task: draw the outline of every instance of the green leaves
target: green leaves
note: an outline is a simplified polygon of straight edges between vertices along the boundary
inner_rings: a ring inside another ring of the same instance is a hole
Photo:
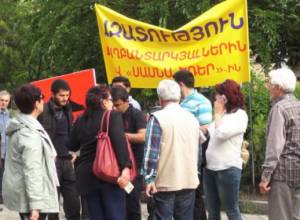
[[[253,1],[249,1],[249,16],[250,38],[250,44],[253,53],[257,55],[257,61],[269,68],[273,64],[279,66],[283,63],[288,63],[293,68],[300,64],[298,61],[300,57],[300,44],[298,39],[300,38],[300,27],[299,23],[300,15],[300,6],[298,0],[281,0],[273,1],[269,0]]]
[[[1,5],[0,14],[0,42],[2,59],[0,69],[0,76],[4,80],[12,81],[10,77],[4,76],[8,70],[10,75],[19,72],[27,72],[25,81],[38,79],[86,68],[96,68],[98,79],[105,80],[105,72],[94,10],[94,2],[103,4],[129,17],[171,29],[176,29],[203,13],[222,0],[198,0],[194,1],[186,0],[116,0],[112,1],[100,0],[95,1],[89,0],[75,0],[71,1],[61,0],[46,1],[42,0],[0,0]],[[249,0],[249,14],[250,42],[253,55],[257,57],[256,61],[268,68],[274,63],[280,65],[283,61],[294,67],[300,64],[300,13],[300,5],[298,0]]]

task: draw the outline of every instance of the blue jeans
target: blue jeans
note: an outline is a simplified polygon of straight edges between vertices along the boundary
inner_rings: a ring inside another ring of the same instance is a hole
[[[108,183],[101,183],[98,188],[94,191],[88,193],[87,195],[83,196],[86,202],[90,220],[125,220],[126,216],[126,198],[125,191],[114,184]]]
[[[177,191],[167,192],[159,192],[153,195],[153,206],[149,218],[151,220],[172,220],[173,217],[176,220],[193,220],[193,212],[195,196],[195,190],[189,189]]]
[[[206,206],[208,210],[208,220],[221,220],[220,212],[222,207],[228,216],[229,220],[242,220],[239,208],[239,191],[241,175],[241,169],[236,168],[232,167],[225,170],[217,171],[213,171],[208,169],[204,169],[204,189],[206,201]]]

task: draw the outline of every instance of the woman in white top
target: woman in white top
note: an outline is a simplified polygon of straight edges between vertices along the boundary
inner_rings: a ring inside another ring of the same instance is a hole
[[[239,208],[239,191],[242,167],[241,148],[243,137],[247,127],[248,117],[244,109],[244,97],[240,90],[240,86],[233,80],[226,80],[224,83],[216,85],[215,88],[216,92],[214,106],[214,121],[208,127],[202,127],[210,134],[210,141],[206,153],[207,164],[204,173],[204,189],[208,211],[209,220],[220,220],[220,207],[224,208],[229,220],[242,220]]]

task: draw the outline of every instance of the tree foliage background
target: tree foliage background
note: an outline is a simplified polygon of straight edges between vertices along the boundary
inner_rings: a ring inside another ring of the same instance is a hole
[[[101,0],[94,1],[89,0],[0,0],[0,89],[12,90],[17,86],[23,83],[88,68],[96,68],[98,82],[105,82],[106,78],[95,15],[94,4],[98,3],[106,6],[129,17],[171,29],[176,29],[221,1],[221,0]],[[285,63],[292,68],[300,67],[300,0],[248,0],[251,56],[267,70],[274,64],[278,66]],[[254,88],[252,104],[253,108],[252,118],[254,131],[253,138],[254,147],[257,152],[256,173],[260,173],[260,163],[263,157],[264,137],[264,128],[269,107],[267,94],[264,89],[262,79],[253,78]],[[144,106],[153,104],[153,90],[141,90],[137,94]],[[246,167],[245,175],[248,182],[250,177],[247,173],[250,168]],[[246,94],[250,94],[249,84],[245,89]]]
[[[9,87],[13,88],[19,83],[61,74],[86,68],[95,68],[99,80],[105,81],[105,70],[102,57],[94,9],[94,4],[98,2],[127,16],[153,24],[173,29],[177,28],[194,18],[221,1],[217,0],[112,0],[100,0],[96,1],[86,0],[0,0],[0,77],[1,87]],[[272,64],[280,65],[283,61],[293,67],[300,66],[300,0],[248,0],[250,37],[251,48],[253,57],[267,69]]]

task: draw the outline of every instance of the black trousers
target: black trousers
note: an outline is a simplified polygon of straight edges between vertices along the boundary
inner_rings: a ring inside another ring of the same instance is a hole
[[[2,184],[4,169],[4,164],[5,160],[0,158],[1,162],[0,160],[0,204],[3,204],[2,189]]]
[[[80,220],[80,205],[79,196],[77,192],[76,185],[76,179],[75,172],[73,166],[73,164],[69,161],[71,160],[63,159],[59,159],[59,157],[56,161],[56,167],[58,175],[60,185],[58,189],[59,193],[63,196],[63,206],[65,214],[66,219],[69,220]],[[48,220],[58,220],[59,218],[59,214],[49,214],[48,216]]]
[[[195,192],[195,196],[194,215],[194,220],[207,220],[206,209],[205,210],[204,193],[203,174],[203,170],[206,164],[206,152],[208,145],[210,137],[208,136],[206,141],[201,145],[201,158],[199,158],[200,163],[197,165],[199,166],[198,168],[200,172],[198,175],[198,176],[200,183]]]
[[[206,212],[205,207],[204,199],[203,198],[204,194],[203,185],[203,180],[202,173],[199,177],[200,183],[195,192],[195,196],[194,213],[194,220],[207,220]]]
[[[88,220],[89,218],[88,210],[87,209],[87,205],[85,200],[82,195],[81,197],[80,195],[81,209],[81,219],[84,220]]]
[[[130,194],[127,194],[126,201],[127,216],[126,219],[129,220],[141,220],[141,195],[143,188],[143,177],[139,175],[140,176],[137,176],[133,183],[134,187],[134,188]]]

